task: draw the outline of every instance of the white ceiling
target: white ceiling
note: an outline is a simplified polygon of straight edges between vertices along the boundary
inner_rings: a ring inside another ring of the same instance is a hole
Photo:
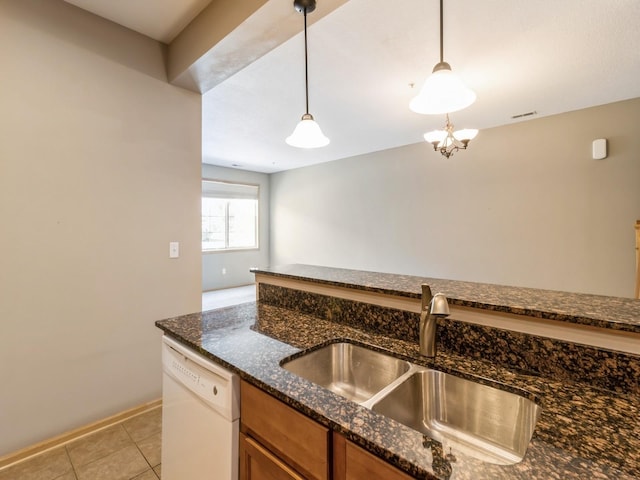
[[[63,0],[69,3],[157,40],[169,44],[212,0]]]
[[[310,111],[332,142],[322,149],[299,150],[284,143],[304,112],[304,65],[302,33],[291,39],[203,95],[203,162],[265,172],[285,170],[422,141],[423,132],[444,126],[444,117],[419,115],[408,110],[409,101],[438,60],[438,0],[351,0],[309,28]],[[445,0],[444,58],[477,94],[478,100],[468,109],[450,115],[456,127],[486,128],[512,123],[511,116],[536,110],[536,118],[640,96],[640,2],[636,0]],[[155,6],[160,0],[66,0],[84,8],[100,5],[111,12],[97,14],[116,20],[117,12],[125,15],[129,27],[154,37],[146,27],[150,10],[158,23],[167,26],[175,19],[165,11],[145,9],[144,15],[125,9],[125,5],[150,3]],[[195,11],[208,1],[164,1],[168,3],[194,5]],[[318,10],[322,9],[322,0],[318,0]],[[185,11],[174,15],[184,17]]]

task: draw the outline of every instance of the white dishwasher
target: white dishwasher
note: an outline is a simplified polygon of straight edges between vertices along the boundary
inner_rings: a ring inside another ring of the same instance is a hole
[[[239,463],[238,445],[239,437],[239,382],[237,376],[167,336],[163,336],[162,354],[163,376],[162,447],[162,480],[237,480]]]

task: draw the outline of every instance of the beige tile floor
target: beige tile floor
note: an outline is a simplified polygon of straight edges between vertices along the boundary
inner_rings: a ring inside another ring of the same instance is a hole
[[[161,406],[149,411],[66,444],[7,467],[0,471],[0,480],[156,480],[160,478],[161,470]]]

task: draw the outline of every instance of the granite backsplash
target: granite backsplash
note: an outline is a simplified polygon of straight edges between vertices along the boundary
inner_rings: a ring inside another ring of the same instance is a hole
[[[618,393],[640,394],[640,356],[588,346],[575,343],[464,322],[450,318],[438,319],[437,347],[458,355],[463,355],[524,373],[543,376],[561,381],[585,382],[595,387]],[[263,283],[259,283],[259,299],[262,303],[307,314],[344,325],[406,341],[418,342],[419,314],[397,309]]]

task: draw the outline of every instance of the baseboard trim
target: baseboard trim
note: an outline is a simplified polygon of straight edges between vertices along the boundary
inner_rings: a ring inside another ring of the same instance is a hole
[[[106,418],[78,428],[17,451],[0,457],[0,470],[8,466],[22,461],[51,449],[64,445],[85,436],[109,427],[150,411],[161,407],[162,403],[161,398],[153,401],[140,405]]]
[[[223,290],[227,290],[232,289],[245,287],[253,285],[255,285],[255,282],[251,282],[253,283],[241,284],[242,285],[228,286],[215,288],[203,290],[202,291],[203,295],[205,293],[215,292]]]

